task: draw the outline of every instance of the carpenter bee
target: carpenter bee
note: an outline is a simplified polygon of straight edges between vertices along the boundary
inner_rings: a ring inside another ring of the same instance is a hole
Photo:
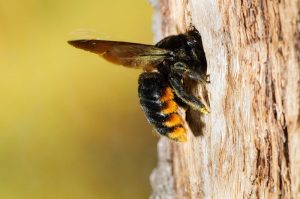
[[[187,131],[184,124],[184,120],[178,113],[179,107],[189,107],[200,112],[206,114],[210,112],[198,98],[186,92],[183,86],[183,79],[188,78],[203,83],[209,83],[209,77],[206,73],[207,64],[200,34],[196,29],[194,29],[183,34],[175,35],[164,38],[155,45],[149,45],[116,41],[94,40],[72,40],[67,42],[72,46],[95,53],[101,56],[105,59],[113,63],[127,67],[134,68],[141,68],[145,71],[139,76],[138,85],[138,93],[142,110],[143,110],[149,123],[153,125],[158,133],[174,141],[183,142],[187,141]]]

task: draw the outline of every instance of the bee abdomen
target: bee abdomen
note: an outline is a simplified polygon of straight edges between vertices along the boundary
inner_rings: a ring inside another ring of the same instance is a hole
[[[157,72],[152,72],[150,73],[142,73],[139,78],[139,86],[138,90],[140,101],[141,106],[144,112],[149,123],[151,123],[159,134],[166,136],[171,139],[182,142],[186,141],[186,129],[184,128],[183,121],[182,117],[178,113],[178,105],[175,101],[174,93],[163,75]]]

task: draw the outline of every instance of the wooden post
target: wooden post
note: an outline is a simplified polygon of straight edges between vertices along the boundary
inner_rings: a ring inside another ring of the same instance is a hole
[[[201,34],[206,55],[211,82],[206,88],[209,98],[211,113],[200,120],[199,113],[186,113],[191,121],[199,125],[202,121],[205,125],[201,132],[189,132],[187,143],[173,143],[162,137],[158,144],[159,161],[151,176],[151,184],[153,189],[152,198],[217,198],[300,198],[300,12],[300,0],[283,0],[279,1],[261,0],[233,0],[229,1],[203,0],[159,0],[156,2],[152,1],[155,8],[155,17],[154,28],[157,40],[169,35],[186,31],[190,24],[194,25]],[[198,85],[198,90],[203,88]]]

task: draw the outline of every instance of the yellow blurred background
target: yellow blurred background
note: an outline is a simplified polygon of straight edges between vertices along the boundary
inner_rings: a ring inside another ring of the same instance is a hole
[[[139,106],[137,92],[137,79],[141,71],[125,68],[107,63],[96,55],[68,46],[67,40],[81,38],[80,34],[86,38],[96,36],[103,39],[127,41],[152,44],[151,21],[152,9],[146,0],[88,0],[84,1],[70,0],[8,0],[0,0],[0,166],[0,199],[64,199],[135,198],[148,198],[150,193],[149,176],[156,163],[156,139]]]

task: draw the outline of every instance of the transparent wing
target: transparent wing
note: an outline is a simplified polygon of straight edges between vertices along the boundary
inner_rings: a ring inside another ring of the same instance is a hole
[[[172,51],[160,48],[150,45],[141,44],[125,42],[114,41],[96,40],[72,40],[67,42],[75,47],[95,53],[101,56],[105,59],[113,63],[121,65],[132,68],[145,68],[143,69],[155,68],[156,65],[160,63],[165,59],[172,56]]]

